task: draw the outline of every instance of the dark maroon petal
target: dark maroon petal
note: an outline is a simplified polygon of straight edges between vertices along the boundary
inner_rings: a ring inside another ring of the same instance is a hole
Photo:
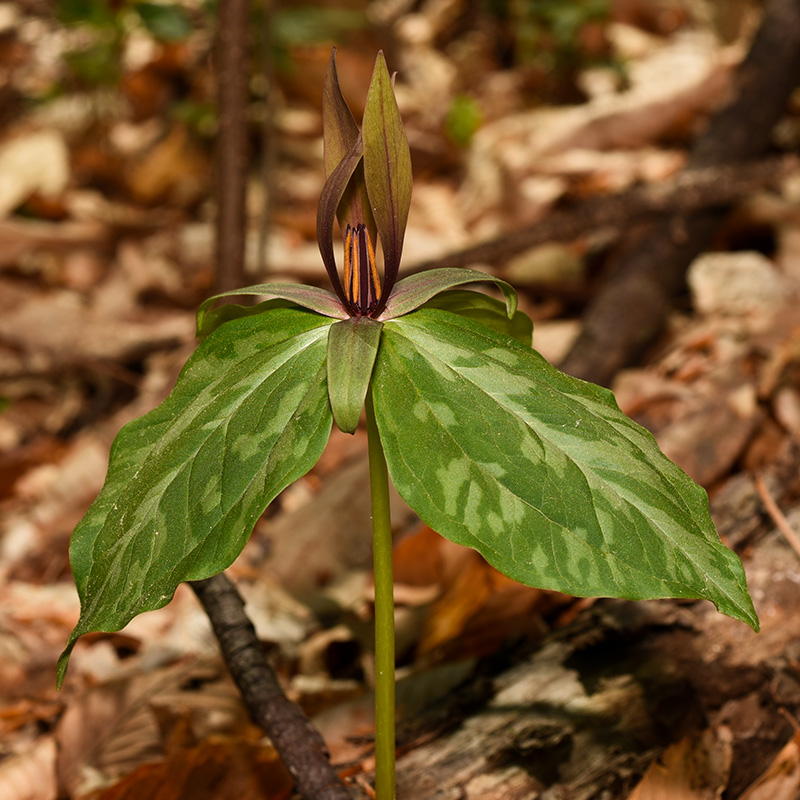
[[[334,223],[339,205],[353,173],[363,157],[363,143],[360,134],[354,145],[329,176],[321,192],[317,216],[317,235],[320,252],[333,287],[343,304],[354,314],[355,308],[346,297],[337,269],[333,246]]]
[[[361,133],[340,89],[335,61],[336,47],[331,52],[330,63],[325,77],[322,100],[324,157],[325,175],[329,176],[350,151]],[[337,209],[337,215],[341,229],[345,230],[348,224],[354,228],[358,224],[366,224],[373,241],[377,235],[376,225],[370,207],[364,178],[363,165],[358,165],[344,193]]]

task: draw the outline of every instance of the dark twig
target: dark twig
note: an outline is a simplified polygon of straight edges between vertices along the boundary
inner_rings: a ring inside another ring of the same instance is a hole
[[[215,58],[216,66],[219,123],[216,142],[217,194],[216,291],[223,292],[243,286],[246,219],[246,182],[248,158],[247,108],[249,69],[249,34],[250,0],[220,0]]]
[[[244,611],[244,603],[235,586],[223,573],[204,580],[190,583],[210,619],[226,663],[239,689],[253,721],[267,733],[286,766],[296,781],[298,790],[305,800],[351,800],[351,796],[328,761],[324,741],[300,708],[287,698],[266,660],[252,624]]]
[[[276,161],[274,108],[275,102],[275,73],[272,54],[273,50],[272,38],[274,2],[265,2],[262,9],[263,19],[261,30],[260,52],[261,74],[264,83],[263,116],[261,135],[262,153],[261,183],[263,194],[263,207],[261,211],[259,222],[257,264],[258,275],[264,275],[267,270],[267,250],[270,224],[274,207]]]
[[[236,588],[223,573],[191,584],[210,619],[224,658],[254,722],[264,729],[293,777],[304,800],[350,800],[350,794],[328,761],[324,741],[301,710],[287,698],[265,659],[253,626],[244,611],[244,604]],[[217,291],[221,292],[240,287],[244,284],[244,258],[246,233],[247,119],[250,1],[246,0],[220,0],[216,59],[218,84],[219,124],[217,147]]]
[[[664,220],[630,246],[615,272],[599,292],[585,315],[583,330],[561,366],[567,373],[606,385],[621,367],[631,363],[663,329],[674,296],[684,288],[686,271],[692,259],[705,249],[725,215],[720,210],[707,210],[691,215],[676,215]],[[796,0],[769,0],[762,23],[747,57],[734,78],[732,102],[713,117],[707,131],[699,137],[691,151],[688,166],[692,169],[739,162],[755,158],[766,150],[774,126],[784,111],[800,70],[800,2]]]
[[[607,227],[627,229],[630,225],[647,221],[665,214],[687,214],[702,209],[728,207],[744,196],[775,183],[797,166],[794,158],[772,158],[750,163],[705,167],[684,171],[672,181],[655,185],[638,186],[618,195],[598,197],[576,202],[568,208],[556,211],[531,227],[509,232],[499,237],[436,259],[417,264],[405,270],[406,274],[442,267],[464,267],[479,263],[496,264],[539,244],[555,241],[569,241],[594,230]]]

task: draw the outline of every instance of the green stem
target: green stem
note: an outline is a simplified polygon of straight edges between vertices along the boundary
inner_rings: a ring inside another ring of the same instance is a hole
[[[375,754],[376,761],[375,784],[377,800],[395,800],[395,650],[392,545],[388,471],[376,423],[371,395],[368,390],[366,401],[366,409],[372,514],[375,604]]]

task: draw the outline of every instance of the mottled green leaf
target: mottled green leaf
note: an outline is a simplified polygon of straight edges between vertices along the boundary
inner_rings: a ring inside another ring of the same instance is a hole
[[[379,318],[384,320],[403,315],[418,308],[441,292],[471,283],[482,282],[494,283],[503,293],[506,304],[507,317],[512,318],[517,306],[517,293],[510,284],[498,278],[475,270],[460,268],[441,268],[423,272],[409,276],[399,281],[394,288]]]
[[[181,581],[206,578],[227,568],[240,553],[258,517],[276,494],[310,469],[318,459],[330,434],[331,418],[325,379],[325,353],[330,319],[296,309],[283,309],[227,322],[203,342],[183,370],[172,393],[158,408],[123,427],[112,448],[109,469],[103,490],[73,534],[70,556],[81,603],[81,617],[59,662],[59,682],[63,680],[70,651],[79,636],[90,631],[118,631],[137,614],[165,606]]]
[[[505,304],[494,298],[472,290],[450,290],[438,294],[424,304],[421,308],[436,308],[465,316],[501,333],[508,335],[530,347],[532,342],[533,323],[528,315],[517,310],[509,320]]]
[[[327,364],[328,392],[334,420],[341,431],[352,434],[356,430],[363,407],[379,344],[382,324],[367,317],[354,317],[336,323],[330,326],[328,335]]]
[[[383,53],[378,53],[371,84],[368,92],[362,124],[364,151],[364,170],[367,190],[384,255],[384,296],[397,279],[412,192],[412,176],[410,151]]]
[[[652,436],[620,412],[611,392],[568,376],[555,369],[533,350],[468,318],[435,309],[425,309],[385,323],[371,388],[378,425],[391,475],[400,494],[428,525],[446,537],[479,550],[498,570],[523,583],[583,596],[612,596],[633,599],[676,597],[709,599],[723,612],[757,628],[758,622],[747,589],[741,561],[721,543],[711,521],[705,492],[662,454]]]

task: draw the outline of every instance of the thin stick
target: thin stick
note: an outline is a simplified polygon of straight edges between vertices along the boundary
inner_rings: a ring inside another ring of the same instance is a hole
[[[210,619],[226,664],[240,691],[251,718],[267,733],[287,768],[292,775],[304,800],[351,800],[351,796],[328,761],[325,742],[300,708],[287,698],[273,671],[267,662],[251,621],[245,613],[243,600],[233,583],[222,573],[205,580],[189,582]]]
[[[780,509],[770,493],[761,475],[756,473],[755,480],[755,486],[765,508],[778,529],[800,559],[800,539],[795,532],[785,516]]]
[[[247,105],[250,60],[249,55],[250,0],[220,0],[216,49],[217,92],[219,117],[216,144],[217,192],[216,261],[216,292],[221,293],[244,285],[246,210],[246,183],[248,158]]]
[[[376,763],[375,784],[377,800],[395,800],[395,649],[392,544],[388,470],[377,427],[371,395],[368,391],[366,403],[370,481],[372,508],[374,575],[375,593],[375,755]]]

